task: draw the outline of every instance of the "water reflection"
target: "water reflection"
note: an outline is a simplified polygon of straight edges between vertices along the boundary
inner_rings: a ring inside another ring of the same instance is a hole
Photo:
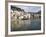
[[[15,20],[11,22],[11,31],[20,31],[31,30],[40,30],[41,28],[41,20],[39,19],[34,19],[30,20]]]

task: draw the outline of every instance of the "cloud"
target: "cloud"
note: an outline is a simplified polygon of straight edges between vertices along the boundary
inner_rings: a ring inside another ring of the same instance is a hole
[[[16,7],[18,7],[22,9],[24,9],[25,12],[37,12],[42,9],[41,8],[40,6],[26,6],[16,5]]]

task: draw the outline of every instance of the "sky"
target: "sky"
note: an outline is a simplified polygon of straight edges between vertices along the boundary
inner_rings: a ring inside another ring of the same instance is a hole
[[[24,9],[25,12],[37,12],[41,10],[41,6],[24,6],[16,5],[16,7],[18,7],[22,9]]]

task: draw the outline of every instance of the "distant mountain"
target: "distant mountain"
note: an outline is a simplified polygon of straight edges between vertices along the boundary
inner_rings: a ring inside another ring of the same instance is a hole
[[[20,11],[24,11],[25,13],[36,14],[41,14],[41,10],[40,10],[37,12],[25,12],[24,9],[19,8],[15,6],[11,6],[11,8],[14,12],[14,10]]]
[[[11,6],[11,8],[14,12],[14,10],[20,11],[24,11],[24,10],[15,6]]]
[[[41,14],[41,10],[37,12],[39,13],[37,14]]]
[[[32,13],[37,14],[41,14],[41,10],[37,12],[29,12],[27,13],[34,14]]]

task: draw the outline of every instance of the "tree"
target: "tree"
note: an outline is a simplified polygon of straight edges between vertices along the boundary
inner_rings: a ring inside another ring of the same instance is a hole
[[[13,11],[14,13],[15,7],[13,6],[11,6],[11,8]]]

